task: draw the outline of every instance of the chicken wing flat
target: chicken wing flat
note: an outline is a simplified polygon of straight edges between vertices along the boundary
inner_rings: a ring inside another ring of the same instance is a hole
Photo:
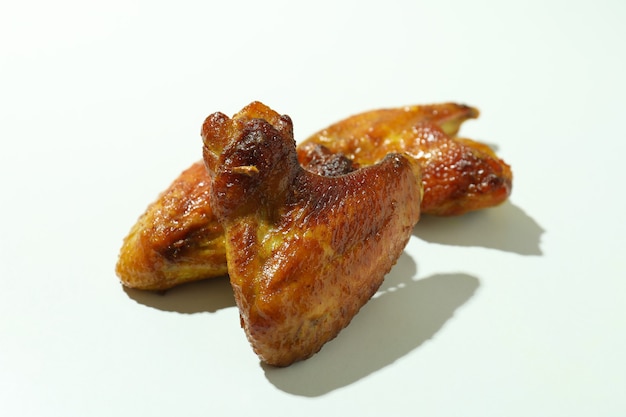
[[[472,107],[451,103],[376,110],[355,115],[330,126],[314,134],[299,145],[300,154],[307,154],[311,143],[322,145],[332,153],[341,153],[360,166],[366,166],[382,160],[388,152],[406,152],[418,161],[422,169],[422,179],[424,187],[424,196],[421,209],[422,213],[443,216],[458,215],[468,212],[498,205],[509,197],[512,186],[512,173],[510,167],[485,144],[456,137],[461,125],[465,120],[478,117],[479,111]]]
[[[138,220],[124,240],[116,267],[117,274],[124,285],[133,288],[149,290],[164,290],[183,283],[207,278],[227,275],[227,270],[223,229],[214,216],[209,199],[211,184],[203,161],[194,164],[180,175],[159,197]]]
[[[274,112],[260,103],[252,103],[230,119],[219,112],[209,116],[203,125],[204,157],[209,173],[213,180],[210,200],[215,214],[224,228],[228,270],[244,330],[254,350],[263,361],[271,365],[282,366],[310,357],[344,328],[376,291],[404,248],[418,219],[421,194],[420,169],[416,162],[400,154],[390,154],[379,163],[343,175],[325,176],[306,171],[298,162],[291,120]]]

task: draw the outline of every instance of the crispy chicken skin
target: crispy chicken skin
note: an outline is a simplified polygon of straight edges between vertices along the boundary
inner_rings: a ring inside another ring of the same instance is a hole
[[[186,170],[152,203],[138,220],[124,240],[116,267],[116,273],[125,287],[146,290],[166,290],[184,283],[227,275],[227,263],[224,244],[224,231],[214,215],[208,196],[211,186],[211,180],[206,170],[204,161],[198,161]],[[355,163],[341,155],[333,154],[320,145],[310,145],[310,151],[302,157],[307,159],[307,167],[320,175],[335,176],[356,170]]]
[[[469,106],[452,103],[438,104],[376,110],[355,115],[330,126],[314,134],[299,145],[300,152],[305,155],[309,146],[313,143],[325,146],[332,153],[341,153],[360,166],[366,166],[382,160],[388,152],[406,152],[418,161],[422,169],[422,178],[424,186],[424,196],[421,209],[422,213],[443,216],[458,215],[468,212],[498,205],[508,198],[512,185],[512,173],[509,165],[497,157],[487,145],[470,140],[455,137],[463,121],[479,116],[478,110]]]
[[[117,275],[126,287],[149,290],[164,290],[186,282],[218,276],[226,275],[227,271],[223,229],[213,214],[209,201],[210,179],[206,173],[204,162],[200,161],[194,164],[180,175],[159,197],[138,220],[124,240],[116,268]]]
[[[305,170],[298,162],[291,120],[274,112],[256,101],[231,118],[219,113],[209,116],[203,125],[204,159],[213,182],[210,194],[213,211],[225,230],[228,270],[244,330],[254,350],[264,362],[277,366],[285,366],[313,355],[340,332],[376,291],[404,248],[419,217],[421,190],[419,167],[414,161],[400,154],[390,154],[379,163],[344,175],[324,176]]]
[[[439,215],[455,215],[496,205],[505,200],[511,191],[512,174],[508,165],[497,157],[488,146],[468,139],[458,139],[456,135],[463,121],[478,117],[478,110],[464,105],[445,103],[364,112],[340,121],[313,135],[297,147],[298,159],[306,169],[321,175],[332,176],[340,175],[374,163],[393,151],[406,151],[416,159],[422,168],[424,194],[421,204],[421,213]],[[210,180],[202,162],[197,162],[184,172],[141,216],[123,243],[117,267],[117,274],[125,286],[143,289],[164,290],[185,282],[225,275],[227,270],[222,228],[213,214],[209,200]],[[270,111],[266,111],[268,117],[275,117]]]

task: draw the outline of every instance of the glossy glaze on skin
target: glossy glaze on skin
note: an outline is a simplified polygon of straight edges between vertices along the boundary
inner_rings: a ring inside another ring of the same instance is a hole
[[[210,182],[203,162],[198,162],[183,172],[159,197],[138,220],[124,240],[116,268],[117,275],[125,286],[133,288],[151,290],[164,290],[183,283],[207,278],[226,275],[227,271],[223,229],[213,214],[209,200]]]
[[[359,165],[344,155],[339,153],[334,153],[324,146],[314,143],[306,143],[297,147],[297,154],[300,164],[307,170],[316,174],[326,176],[333,176],[342,175],[357,170]]]
[[[290,118],[272,112],[260,103],[252,103],[231,119],[219,113],[210,116],[203,126],[204,152],[206,164],[213,181],[211,204],[226,233],[226,251],[229,275],[245,332],[255,352],[268,364],[284,366],[309,357],[340,332],[376,291],[404,248],[419,217],[421,186],[417,163],[399,154],[391,154],[378,164],[343,175],[321,176],[305,170],[298,162]]]
[[[214,214],[209,200],[211,180],[206,170],[204,161],[199,161],[183,172],[147,209],[138,220],[124,240],[116,267],[116,272],[122,284],[130,288],[146,290],[166,290],[184,283],[227,275],[227,264],[225,252],[223,229]],[[321,175],[336,176],[356,170],[355,164],[350,160],[340,155],[336,155],[317,145],[312,145],[306,155],[301,154],[307,161],[307,168]]]
[[[313,143],[325,146],[330,152],[343,154],[360,166],[366,166],[382,160],[388,152],[406,152],[418,161],[422,169],[422,178],[424,185],[424,196],[421,209],[423,214],[446,216],[463,214],[470,211],[496,206],[506,200],[510,194],[512,186],[512,175],[510,167],[493,152],[487,145],[466,139],[455,138],[464,120],[478,117],[478,110],[468,106],[451,103],[440,104],[376,110],[352,116],[314,134],[298,146],[303,147]]]
[[[320,175],[337,176],[376,162],[392,151],[407,151],[422,167],[424,194],[421,204],[422,213],[438,215],[456,215],[497,205],[506,200],[511,190],[512,175],[509,167],[487,145],[455,137],[463,121],[478,116],[478,111],[471,107],[450,103],[377,110],[349,117],[313,135],[297,147],[299,161],[307,169]],[[202,162],[197,162],[180,176],[143,214],[124,241],[116,270],[122,283],[133,288],[164,290],[186,282],[224,275],[227,271],[225,251],[221,229],[208,200],[210,180]],[[278,123],[277,115],[267,108],[261,116]]]

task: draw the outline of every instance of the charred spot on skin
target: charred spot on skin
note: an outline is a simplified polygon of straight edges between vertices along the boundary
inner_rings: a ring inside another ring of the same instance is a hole
[[[350,172],[354,171],[356,169],[352,161],[341,154],[337,154],[330,157],[324,161],[320,161],[315,170],[319,175],[330,177],[335,176],[343,175]]]

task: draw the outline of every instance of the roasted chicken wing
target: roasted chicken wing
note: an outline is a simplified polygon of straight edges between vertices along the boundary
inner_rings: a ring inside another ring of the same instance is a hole
[[[441,215],[459,214],[499,204],[507,198],[511,190],[512,175],[509,166],[497,157],[487,145],[455,137],[462,122],[478,116],[478,111],[471,107],[449,103],[370,111],[347,118],[313,135],[297,147],[299,161],[308,170],[326,176],[340,175],[374,163],[392,151],[406,151],[416,159],[422,168],[424,194],[421,204],[421,213]],[[124,285],[134,288],[164,290],[185,282],[224,275],[227,270],[222,228],[215,218],[208,200],[210,181],[203,162],[197,162],[180,176],[147,210],[139,219],[123,243],[117,267],[117,274]]]
[[[323,176],[306,170],[298,163],[291,120],[274,112],[260,103],[252,103],[231,119],[219,112],[209,116],[203,126],[204,158],[213,183],[210,192],[213,211],[224,228],[228,270],[241,318],[241,323],[254,350],[263,361],[271,365],[284,366],[309,357],[340,332],[376,291],[404,248],[418,219],[421,194],[420,168],[415,161],[400,154],[390,154],[379,163],[339,176]]]
[[[307,155],[311,143],[325,146],[332,153],[341,153],[360,166],[366,166],[382,160],[388,152],[406,152],[418,161],[422,169],[422,179],[424,186],[424,196],[421,209],[422,213],[445,216],[462,214],[471,211],[499,205],[509,197],[512,185],[512,173],[510,167],[493,152],[487,145],[467,139],[462,139],[455,137],[463,121],[478,117],[478,110],[468,106],[450,103],[369,111],[350,117],[330,126],[311,136],[299,145],[299,153]]]

